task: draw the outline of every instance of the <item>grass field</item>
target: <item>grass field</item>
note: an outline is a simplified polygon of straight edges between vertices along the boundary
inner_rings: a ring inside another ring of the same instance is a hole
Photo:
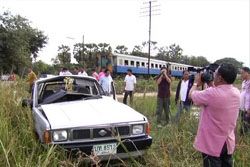
[[[20,81],[16,83],[8,84],[0,83],[0,166],[22,166],[20,167],[40,166],[44,167],[51,166],[87,166],[87,162],[83,159],[81,155],[77,155],[72,158],[65,153],[61,148],[50,146],[41,145],[36,138],[33,132],[33,122],[31,112],[29,108],[22,108],[21,103],[21,98],[28,96],[23,82]],[[136,160],[130,160],[130,159],[119,162],[123,166],[132,166],[161,167],[167,166],[180,167],[201,166],[202,162],[201,155],[193,149],[193,143],[196,132],[198,120],[195,117],[188,114],[183,114],[178,125],[174,121],[169,124],[164,126],[161,128],[157,128],[156,123],[155,115],[156,101],[156,97],[135,97],[133,107],[138,111],[147,116],[151,124],[151,135],[153,138],[153,143],[150,149],[146,153],[144,157]],[[250,136],[246,136],[242,137],[237,134],[237,146],[234,158],[235,166],[250,166]],[[171,113],[173,117],[176,109],[175,105],[171,105]],[[109,164],[102,163],[103,166],[114,166],[117,162]],[[100,162],[97,166],[102,164]],[[174,104],[172,99],[172,104]]]

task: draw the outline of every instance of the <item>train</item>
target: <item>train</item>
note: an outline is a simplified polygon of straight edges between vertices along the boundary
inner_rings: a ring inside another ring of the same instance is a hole
[[[113,53],[112,59],[113,58],[112,68],[113,74],[117,75],[126,74],[128,69],[131,69],[134,75],[148,75],[148,58],[135,56],[131,55],[121,54],[117,53]],[[169,62],[152,58],[150,60],[150,65],[149,74],[152,75],[158,75],[160,72],[161,67],[167,67],[170,63],[170,73],[172,77],[176,77],[178,78],[182,77],[183,73],[184,70],[188,70],[189,68],[193,68],[194,66],[183,64],[173,62]],[[194,67],[197,68],[199,67]]]

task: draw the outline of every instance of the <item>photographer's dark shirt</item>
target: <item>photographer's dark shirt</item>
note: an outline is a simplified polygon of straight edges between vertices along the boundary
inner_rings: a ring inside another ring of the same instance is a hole
[[[161,80],[160,84],[158,84],[158,95],[156,95],[160,98],[165,98],[170,97],[170,83],[167,82],[166,78],[162,78],[162,82]]]

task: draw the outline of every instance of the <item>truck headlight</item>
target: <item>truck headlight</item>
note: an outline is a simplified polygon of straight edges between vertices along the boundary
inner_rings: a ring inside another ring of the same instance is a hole
[[[54,131],[53,134],[53,141],[63,141],[67,140],[68,136],[67,131],[65,130],[56,130],[58,131]]]
[[[132,133],[133,135],[137,135],[142,134],[144,129],[144,125],[142,124],[140,125],[133,125],[132,128]]]

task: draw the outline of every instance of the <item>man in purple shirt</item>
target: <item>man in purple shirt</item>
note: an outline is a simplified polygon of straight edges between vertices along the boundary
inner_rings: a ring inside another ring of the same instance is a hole
[[[157,107],[156,111],[157,121],[159,127],[161,126],[162,114],[162,110],[164,110],[166,118],[166,124],[168,124],[169,120],[169,116],[170,108],[169,110],[170,100],[170,88],[171,78],[168,73],[168,71],[166,67],[162,67],[161,70],[161,72],[156,79],[157,84],[158,86],[157,103]]]
[[[233,165],[232,159],[232,155],[234,151],[235,147],[235,133],[236,123],[238,116],[240,104],[240,94],[239,90],[232,85],[236,78],[237,74],[237,69],[233,65],[229,64],[222,64],[217,69],[214,74],[214,87],[210,87],[204,90],[200,91],[196,89],[203,84],[201,81],[201,74],[196,75],[195,81],[191,89],[189,94],[195,104],[201,107],[202,111],[201,110],[198,129],[194,144],[195,149],[201,152],[203,157],[203,164],[205,167],[212,166],[212,167],[231,166]]]
[[[243,67],[241,70],[241,77],[243,81],[242,84],[241,94],[240,99],[240,105],[241,119],[242,125],[240,131],[241,134],[243,134],[247,133],[250,128],[250,69],[247,67]]]

